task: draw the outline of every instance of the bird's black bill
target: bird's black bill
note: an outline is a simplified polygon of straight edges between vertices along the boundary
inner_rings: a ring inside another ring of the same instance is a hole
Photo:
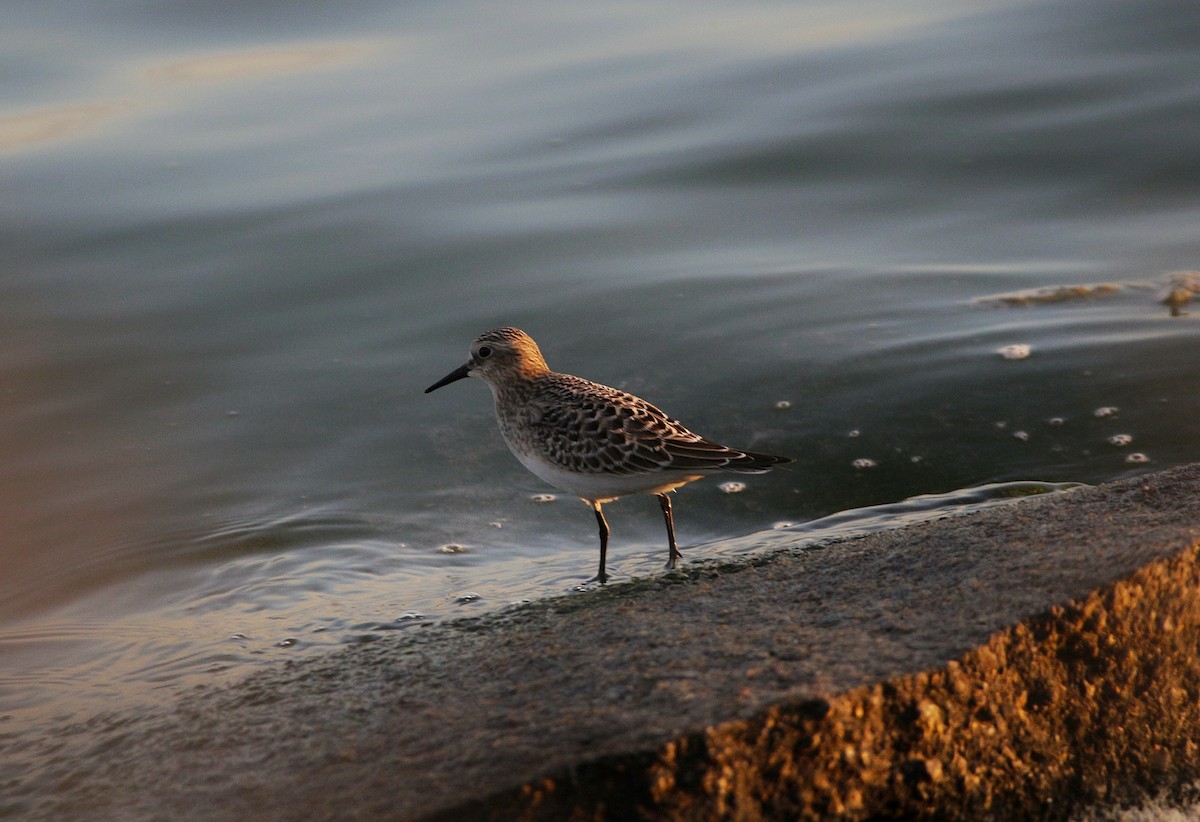
[[[423,393],[429,393],[439,388],[456,381],[465,378],[469,375],[469,364],[463,365],[429,387]]]

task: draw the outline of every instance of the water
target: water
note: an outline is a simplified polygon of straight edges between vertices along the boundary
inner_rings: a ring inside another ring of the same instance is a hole
[[[710,480],[680,492],[675,517],[686,560],[716,558],[883,527],[1069,483],[1094,483],[1197,459],[1197,316],[1173,316],[1155,300],[1172,272],[1200,268],[1200,65],[1193,4],[1100,2],[637,4],[360,3],[349,6],[50,1],[9,8],[0,38],[8,92],[0,112],[0,706],[6,729],[46,727],[91,712],[144,704],[304,653],[572,589],[595,571],[594,519],[583,504],[548,492],[507,453],[493,425],[488,392],[474,380],[425,396],[422,389],[464,360],[470,339],[495,324],[519,324],[540,341],[550,365],[639,393],[714,439],[800,458],[730,494]],[[636,497],[609,507],[614,579],[658,573],[666,554],[656,502]],[[1026,289],[1113,284],[1016,306],[1000,298]],[[1029,356],[1007,360],[1005,346],[1029,346]]]

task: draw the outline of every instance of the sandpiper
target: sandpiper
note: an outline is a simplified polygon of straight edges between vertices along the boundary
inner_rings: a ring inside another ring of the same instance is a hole
[[[623,391],[549,369],[535,341],[521,329],[504,327],[484,332],[469,346],[469,361],[426,389],[425,394],[468,376],[482,378],[492,389],[499,428],[509,448],[521,463],[543,481],[592,505],[599,526],[600,556],[597,581],[606,583],[606,552],[610,532],[601,505],[631,494],[656,494],[664,516],[669,542],[668,570],[681,558],[675,539],[670,492],[709,473],[728,471],[751,474],[764,472],[793,459],[739,450],[702,438],[645,400]]]

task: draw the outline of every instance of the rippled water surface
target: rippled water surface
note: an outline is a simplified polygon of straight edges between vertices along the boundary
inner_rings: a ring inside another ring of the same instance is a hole
[[[578,500],[554,496],[508,454],[493,424],[489,391],[473,380],[423,396],[422,389],[464,361],[470,339],[493,325],[518,324],[539,340],[551,366],[640,393],[706,436],[799,459],[733,493],[713,480],[683,489],[674,508],[685,557],[694,561],[849,533],[1198,459],[1198,315],[1159,304],[1169,289],[1200,290],[1200,169],[1200,54],[1192,37],[1200,10],[1183,2],[590,3],[221,4],[49,0],[9,8],[0,37],[7,90],[0,112],[0,708],[8,729],[153,700],[278,659],[571,589],[595,573],[595,520]],[[659,573],[666,552],[655,500],[634,497],[608,506],[614,579]]]

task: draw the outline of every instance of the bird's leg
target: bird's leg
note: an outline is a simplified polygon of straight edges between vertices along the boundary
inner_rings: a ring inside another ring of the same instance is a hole
[[[595,513],[599,528],[600,546],[600,550],[599,569],[594,581],[598,581],[602,584],[606,583],[607,579],[606,568],[606,555],[608,539],[610,532],[609,527],[602,512],[600,503],[596,502],[592,502],[592,506]]]
[[[675,569],[678,560],[682,558],[677,546],[673,522],[672,505],[668,493],[661,493],[657,495],[662,509],[666,525],[669,542],[669,557],[667,565],[667,569]]]

